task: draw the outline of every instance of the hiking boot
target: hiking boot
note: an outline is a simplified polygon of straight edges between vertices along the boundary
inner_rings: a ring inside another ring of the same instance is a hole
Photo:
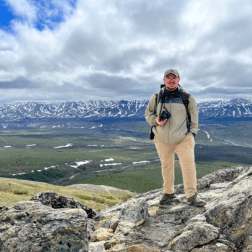
[[[174,202],[179,202],[179,201],[173,192],[173,194],[168,194],[164,193],[160,201],[159,202],[160,205],[169,205],[173,203]]]
[[[203,200],[198,198],[197,196],[197,192],[196,191],[195,195],[191,196],[193,197],[187,198],[187,200],[189,204],[189,205],[193,205],[197,207],[202,207],[206,205],[206,202]]]

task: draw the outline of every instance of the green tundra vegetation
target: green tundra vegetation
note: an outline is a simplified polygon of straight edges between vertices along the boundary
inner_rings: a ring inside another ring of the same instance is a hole
[[[108,207],[119,203],[137,194],[138,193],[130,193],[130,196],[126,191],[114,192],[111,197],[111,194],[105,191],[95,192],[84,191],[70,188],[70,187],[61,186],[57,186],[45,183],[39,182],[16,179],[8,178],[4,178],[0,177],[0,206],[11,206],[17,202],[26,201],[30,199],[39,192],[48,191],[56,192],[60,195],[65,196],[72,197],[77,200],[98,211],[104,210]]]

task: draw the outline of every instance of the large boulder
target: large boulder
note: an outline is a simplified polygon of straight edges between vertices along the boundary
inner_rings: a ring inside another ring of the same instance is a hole
[[[208,223],[210,223],[217,227],[221,229],[222,234],[229,240],[233,242],[238,249],[243,248],[244,242],[248,234],[252,234],[252,169],[243,174],[226,186],[226,190],[222,194],[215,198],[208,204],[206,208],[207,210],[205,214]]]
[[[49,192],[42,192],[38,193],[33,197],[29,200],[34,201],[39,201],[44,205],[51,206],[51,207],[56,209],[59,208],[76,208],[83,209],[87,214],[88,218],[92,218],[96,216],[96,212],[91,208],[80,202],[71,197],[63,196],[59,195],[55,192],[47,191]]]
[[[207,244],[214,240],[218,238],[219,234],[219,229],[212,225],[207,223],[205,217],[201,214],[196,216],[189,221],[187,226],[184,228],[183,233],[178,236],[171,241],[170,245],[170,249],[174,250],[175,251],[189,251],[195,247],[201,245]]]
[[[11,208],[3,207],[0,208],[0,251],[9,252],[15,251],[19,252],[35,251],[33,252],[46,251],[69,251],[88,252],[87,222],[87,213],[82,209],[75,208],[75,209],[66,208],[60,209],[54,209],[51,207],[43,205],[41,202],[33,201],[27,201],[14,204]]]

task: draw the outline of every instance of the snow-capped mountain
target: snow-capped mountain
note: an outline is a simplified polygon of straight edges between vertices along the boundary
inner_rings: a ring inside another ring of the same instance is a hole
[[[214,118],[218,119],[227,118],[225,119],[232,118],[251,118],[252,120],[252,100],[248,100],[240,98],[236,98],[229,101],[222,101],[204,102],[200,103],[197,105],[198,109],[199,117],[204,118]]]
[[[16,121],[26,119],[52,118],[56,119],[71,118],[121,118],[142,117],[140,118],[144,117],[145,109],[149,101],[139,100],[134,100],[130,101],[122,100],[118,102],[112,101],[105,101],[73,102],[65,102],[54,104],[49,104],[33,102],[28,102],[8,104],[0,104],[0,120],[7,120]]]
[[[144,115],[148,100],[122,100],[120,101],[109,101],[69,102],[65,102],[49,104],[36,102],[26,102],[20,103],[20,102],[9,104],[0,104],[0,122],[8,121],[11,122],[27,119],[46,119],[87,118],[91,119],[114,118],[119,118],[144,119]],[[229,101],[222,101],[202,102],[197,104],[198,107],[199,117],[204,119],[211,118],[221,119],[222,118],[252,118],[252,100],[240,99],[233,99]]]

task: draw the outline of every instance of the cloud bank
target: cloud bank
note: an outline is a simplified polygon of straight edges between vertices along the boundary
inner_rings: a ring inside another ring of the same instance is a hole
[[[178,69],[181,77],[180,84],[199,101],[239,98],[251,99],[252,89],[251,81],[252,77],[252,26],[252,2],[248,0],[211,0],[172,1],[159,0],[154,3],[146,0],[110,1],[100,0],[78,1],[64,0],[60,1],[52,0],[19,0],[5,0],[5,8],[15,16],[11,21],[7,30],[0,26],[0,100],[23,101],[71,101],[138,99],[150,99],[151,95],[159,89],[165,70],[171,67]]]

